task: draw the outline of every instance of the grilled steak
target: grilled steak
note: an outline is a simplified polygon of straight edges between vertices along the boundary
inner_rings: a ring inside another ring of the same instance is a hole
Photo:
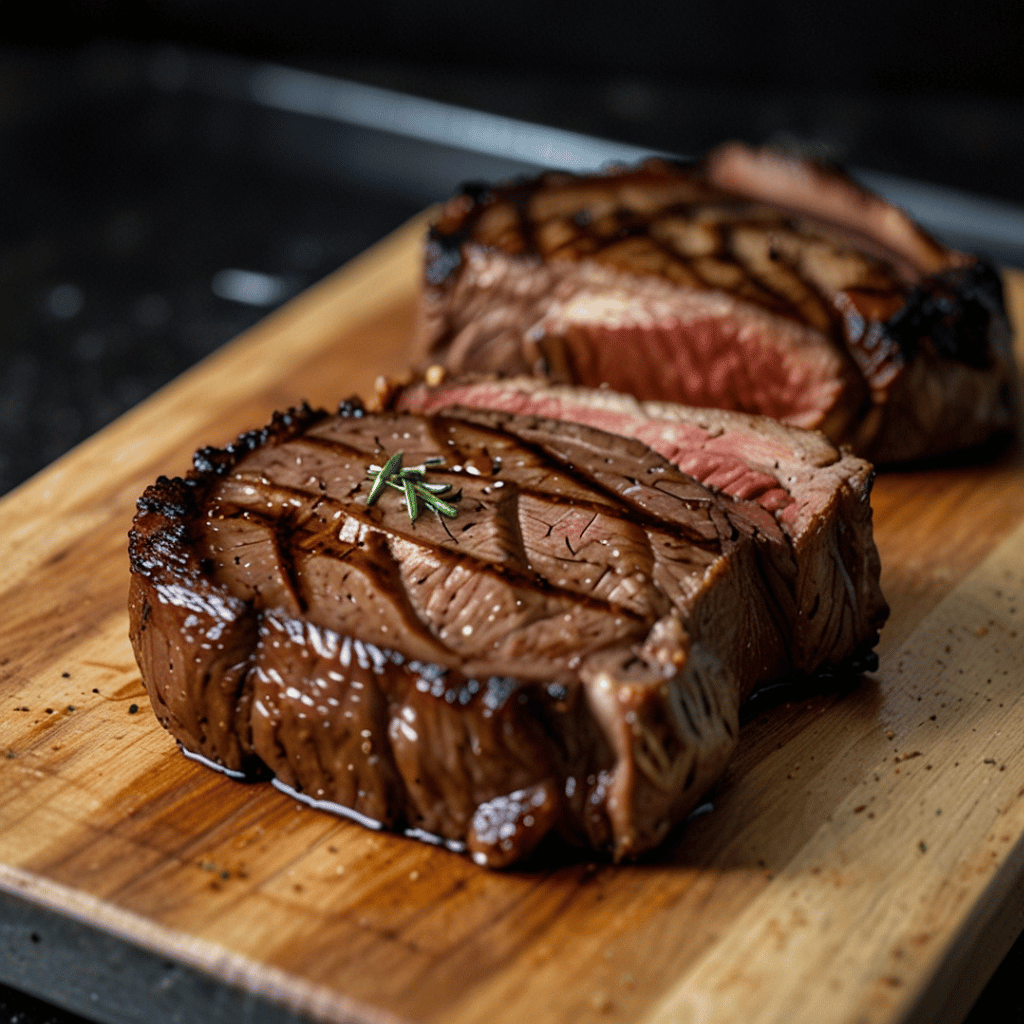
[[[736,513],[745,517],[773,570],[765,575],[773,584],[776,606],[786,609],[785,626],[793,668],[810,674],[841,664],[871,641],[889,613],[878,585],[880,566],[872,535],[870,499],[873,470],[867,462],[839,450],[820,433],[790,427],[765,417],[658,402],[644,402],[608,390],[550,386],[530,377],[402,388],[388,398],[398,409],[433,412],[454,406],[494,409],[585,424],[642,441],[702,484],[734,498]]]
[[[787,614],[750,510],[763,508],[704,488],[646,445],[584,425],[488,410],[366,414],[358,403],[346,403],[338,415],[296,409],[222,450],[203,449],[187,479],[160,479],[143,494],[130,537],[132,642],[154,710],[186,750],[233,772],[274,774],[292,793],[374,824],[445,842],[497,867],[525,857],[549,832],[622,859],[652,848],[693,808],[722,771],[736,743],[739,705],[754,688],[794,671]],[[401,449],[408,464],[441,458],[429,478],[457,483],[463,493],[454,520],[423,511],[413,523],[400,493],[388,488],[369,506],[370,468]],[[873,633],[850,652],[854,660],[871,652]]]
[[[529,374],[559,383],[608,387],[640,397],[768,415],[797,426],[816,428],[874,462],[894,463],[976,444],[1011,426],[1009,331],[999,278],[988,264],[939,244],[900,212],[837,171],[800,160],[730,144],[689,168],[658,161],[587,177],[552,172],[494,189],[472,188],[447,203],[429,235],[417,334],[419,366],[439,364],[454,373]]]

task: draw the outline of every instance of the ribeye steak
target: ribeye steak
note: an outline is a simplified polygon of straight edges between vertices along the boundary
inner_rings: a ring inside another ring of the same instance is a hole
[[[154,710],[186,750],[234,772],[273,774],[288,790],[384,827],[437,838],[493,867],[527,856],[549,832],[620,859],[651,849],[690,812],[721,773],[737,742],[739,706],[757,686],[815,666],[794,662],[792,574],[782,573],[757,523],[762,504],[707,489],[646,445],[589,426],[500,411],[461,409],[370,414],[351,401],[336,416],[302,407],[222,449],[203,449],[186,479],[160,478],[142,497],[130,537],[132,642]],[[849,598],[866,609],[816,611],[852,623],[817,660],[865,664],[884,616],[868,514],[847,541],[864,549]],[[455,483],[462,491],[455,519],[424,510],[413,522],[399,490],[387,488],[369,505],[370,469],[398,451],[435,481]]]

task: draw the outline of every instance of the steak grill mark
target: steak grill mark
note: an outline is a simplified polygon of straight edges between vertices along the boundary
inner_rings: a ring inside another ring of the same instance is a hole
[[[796,322],[822,328],[840,325],[840,318],[829,297],[805,274],[794,254],[800,252],[801,235],[823,228],[807,218],[794,218],[709,186],[689,202],[673,202],[657,210],[657,220],[616,203],[597,221],[586,208],[569,213],[555,209],[545,216],[532,213],[531,197],[549,187],[571,192],[573,180],[550,172],[529,183],[504,186],[489,193],[485,204],[477,203],[459,227],[444,219],[429,228],[428,265],[440,258],[442,264],[428,277],[432,284],[441,285],[462,266],[461,247],[469,241],[521,255],[535,254],[545,259],[590,259],[631,272],[642,268],[679,283],[705,289],[723,288]],[[881,261],[866,257],[866,280],[856,289],[866,297],[901,304],[906,283]],[[735,243],[742,232],[768,236],[767,250],[772,278]],[[700,234],[703,244],[699,256],[686,251],[679,234],[659,228],[666,219],[682,221],[691,234]],[[482,220],[504,205],[515,214],[515,226],[492,232]],[[778,279],[784,276],[801,291],[799,299]],[[636,174],[638,188],[643,187],[641,173]],[[578,203],[567,197],[566,205]]]
[[[730,145],[685,169],[652,159],[640,167],[581,177],[555,172],[452,199],[429,232],[417,332],[419,370],[438,364],[453,374],[534,375],[556,383],[610,387],[639,397],[770,415],[797,426],[816,428],[875,463],[900,462],[979,444],[1011,427],[1013,363],[999,277],[985,262],[940,245],[900,212],[833,169]]]
[[[641,621],[640,617],[625,606],[593,597],[575,590],[558,586],[536,572],[517,570],[513,565],[491,562],[467,552],[452,552],[440,544],[426,540],[412,533],[382,528],[375,518],[358,507],[333,498],[274,483],[264,478],[260,483],[261,495],[313,498],[315,503],[300,520],[289,521],[275,514],[222,499],[211,511],[208,522],[212,524],[241,518],[265,526],[277,543],[275,550],[301,612],[306,612],[307,608],[295,568],[297,554],[320,553],[341,562],[356,562],[369,571],[385,570],[381,560],[363,551],[365,543],[362,539],[342,547],[331,545],[337,538],[337,523],[327,518],[315,516],[317,509],[343,511],[345,516],[358,520],[364,526],[423,548],[436,558],[447,563],[449,570],[460,564],[473,572],[495,577],[514,587],[558,595],[588,607]],[[573,503],[560,496],[536,489],[518,488],[514,484],[509,489],[513,494],[522,493],[572,507]],[[672,536],[671,527],[664,522],[654,527],[667,538]],[[594,504],[588,511],[600,511],[614,518],[623,519],[612,515],[612,509]],[[399,565],[385,546],[380,552],[386,553],[391,567]],[[707,551],[716,550],[705,538],[701,546]],[[238,479],[245,484],[246,478],[240,475]],[[391,574],[381,571],[382,578]]]
[[[221,452],[204,450],[189,481],[159,480],[141,499],[130,542],[132,642],[157,716],[189,751],[233,771],[269,771],[288,790],[321,806],[335,804],[394,829],[430,834],[494,867],[524,858],[550,833],[621,859],[651,848],[692,809],[723,769],[737,739],[739,704],[756,684],[785,676],[790,665],[784,623],[751,536],[736,530],[730,503],[705,491],[641,444],[589,428],[506,414],[468,411],[425,419],[405,414],[367,416],[347,403],[348,416],[281,420]],[[452,538],[428,515],[411,524],[398,495],[367,508],[367,462],[401,443],[413,458],[458,454],[464,497]],[[551,500],[551,488],[585,496],[584,509]],[[631,492],[650,466],[661,466],[657,486]],[[673,515],[702,542],[699,547],[673,534]],[[848,655],[870,650],[875,634],[857,636]],[[559,532],[566,515],[577,532]]]

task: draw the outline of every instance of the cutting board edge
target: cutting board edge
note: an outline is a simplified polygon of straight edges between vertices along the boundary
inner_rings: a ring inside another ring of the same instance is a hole
[[[1024,837],[1021,837],[1001,864],[997,875],[1015,876],[1004,890],[994,884],[971,911],[941,957],[936,962],[930,976],[921,979],[918,997],[908,1007],[907,1013],[892,1024],[932,1024],[939,1020],[951,1024],[963,1021],[1011,948],[1024,931]],[[961,970],[957,966],[969,962],[973,970]]]
[[[192,1000],[206,1012],[213,1006],[218,1015],[202,1018],[210,1024],[233,1024],[250,1017],[254,1000],[261,1005],[261,1022],[286,1024],[412,1024],[406,1019],[368,1006],[322,986],[314,985],[202,939],[185,940],[172,931],[107,902],[5,864],[0,865],[0,913],[9,949],[20,943],[28,947],[25,956],[0,959],[0,981],[77,1012],[94,1015],[100,1005],[108,1016],[113,1007],[122,1004],[120,1018],[129,1024],[176,1024]],[[101,998],[95,979],[112,979]],[[167,992],[166,1007],[152,997]],[[73,965],[84,961],[89,968],[74,970]],[[216,999],[210,1000],[210,986],[216,990]],[[24,965],[20,971],[12,966],[20,961]]]

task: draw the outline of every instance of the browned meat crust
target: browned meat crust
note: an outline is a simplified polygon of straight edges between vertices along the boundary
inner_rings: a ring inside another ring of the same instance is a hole
[[[787,610],[787,639],[794,669],[811,674],[842,663],[876,634],[889,612],[878,585],[880,565],[872,535],[870,495],[874,472],[870,464],[837,448],[820,433],[790,427],[769,418],[711,409],[697,409],[672,403],[644,402],[612,391],[547,385],[533,377],[500,380],[458,381],[434,387],[416,386],[396,390],[388,397],[393,408],[430,412],[454,406],[491,409],[581,423],[642,441],[705,486],[736,499],[736,510],[748,519],[751,531],[773,569],[766,577],[773,581],[776,603]]]
[[[440,363],[453,373],[529,374],[560,383],[607,386],[636,396],[768,415],[798,426],[816,428],[875,463],[899,462],[974,445],[1012,426],[1010,334],[998,276],[985,262],[942,246],[900,212],[835,170],[732,144],[713,152],[703,164],[683,167],[657,160],[584,178],[557,172],[491,189],[471,189],[447,203],[429,235],[417,337],[419,366]]]
[[[786,615],[746,504],[709,492],[641,442],[539,417],[478,410],[367,415],[357,403],[346,403],[338,416],[296,409],[223,450],[202,450],[188,479],[159,479],[142,497],[130,537],[132,643],[157,715],[186,749],[230,770],[269,771],[294,791],[389,828],[436,836],[485,864],[500,866],[524,857],[550,832],[622,859],[654,847],[720,775],[736,743],[739,704],[754,688],[793,670]],[[368,466],[401,448],[409,465],[442,454],[439,478],[457,480],[463,491],[459,517],[447,522],[427,512],[412,523],[395,491],[367,507]],[[880,622],[850,650],[855,659],[871,652]]]

